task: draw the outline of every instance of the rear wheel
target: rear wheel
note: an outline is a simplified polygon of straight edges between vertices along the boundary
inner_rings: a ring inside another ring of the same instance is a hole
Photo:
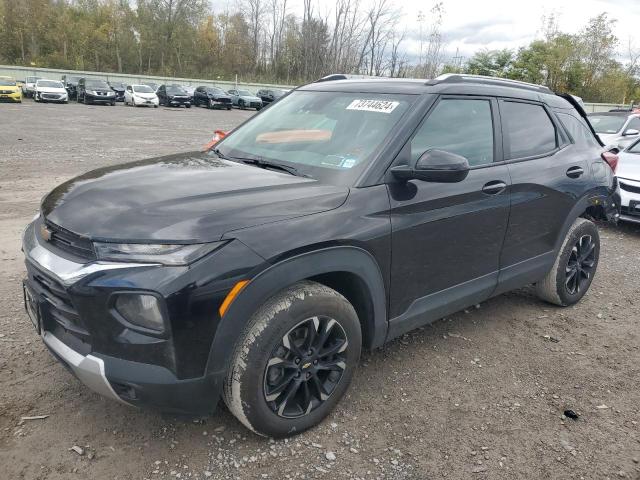
[[[294,285],[271,298],[253,315],[235,349],[225,383],[224,398],[229,409],[243,424],[258,434],[275,437],[283,437],[302,432],[318,424],[331,410],[347,390],[359,359],[361,347],[361,332],[358,317],[352,305],[339,293],[316,282],[304,281]]]
[[[596,225],[589,220],[582,218],[577,218],[570,228],[561,247],[553,267],[544,279],[536,284],[536,293],[541,299],[560,306],[569,306],[578,302],[588,290],[596,272],[599,258],[600,246],[599,234]]]

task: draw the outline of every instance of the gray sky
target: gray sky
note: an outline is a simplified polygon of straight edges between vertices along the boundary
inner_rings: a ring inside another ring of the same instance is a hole
[[[544,15],[556,14],[561,32],[576,33],[587,23],[588,19],[602,12],[606,12],[617,21],[615,32],[620,41],[619,54],[624,61],[630,37],[636,48],[640,48],[640,0],[442,0],[444,11],[442,31],[445,39],[447,51],[452,57],[458,48],[460,56],[468,57],[482,48],[493,49],[509,48],[516,49],[527,44],[538,36]],[[435,2],[428,0],[394,0],[395,5],[403,11],[402,25],[407,31],[403,49],[411,56],[417,57],[419,53],[419,24],[417,20],[418,12],[422,10],[427,15]],[[335,4],[335,0],[314,0],[315,8],[324,14],[331,10]],[[219,11],[227,6],[234,6],[237,0],[212,0],[214,11]],[[302,0],[288,0],[291,13],[302,14]],[[363,7],[376,0],[360,0]]]

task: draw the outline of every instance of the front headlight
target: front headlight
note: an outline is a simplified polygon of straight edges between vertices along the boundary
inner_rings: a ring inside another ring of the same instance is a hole
[[[94,242],[94,246],[98,259],[102,260],[155,263],[166,265],[187,265],[199,259],[220,247],[227,242],[219,242],[196,244],[134,244],[112,243]]]

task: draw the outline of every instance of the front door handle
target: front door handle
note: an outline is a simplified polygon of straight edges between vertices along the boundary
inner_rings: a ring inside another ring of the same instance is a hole
[[[581,176],[584,172],[583,168],[578,166],[573,166],[575,167],[571,167],[566,171],[566,175],[571,178],[577,178]]]
[[[483,187],[481,192],[491,195],[496,195],[502,193],[506,189],[507,185],[505,182],[497,180],[486,183]]]

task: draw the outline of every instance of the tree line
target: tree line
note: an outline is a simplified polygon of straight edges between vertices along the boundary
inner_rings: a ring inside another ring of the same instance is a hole
[[[428,12],[418,14],[420,54],[409,54],[406,48],[410,34],[403,26],[403,10],[395,0],[335,0],[328,9],[322,10],[315,0],[238,0],[234,7],[224,11],[212,11],[207,0],[21,0],[0,0],[0,62],[19,65],[138,74],[232,80],[237,75],[241,80],[299,84],[336,72],[381,76],[431,78],[443,72],[454,72],[492,75],[544,84],[557,91],[569,91],[590,101],[627,102],[640,99],[639,54],[629,43],[628,58],[619,58],[620,41],[614,34],[614,21],[605,14],[594,17],[577,35],[560,32],[555,18],[547,18],[543,37],[518,50],[480,51],[465,61],[448,58],[442,20],[446,13],[442,2],[435,0]]]

